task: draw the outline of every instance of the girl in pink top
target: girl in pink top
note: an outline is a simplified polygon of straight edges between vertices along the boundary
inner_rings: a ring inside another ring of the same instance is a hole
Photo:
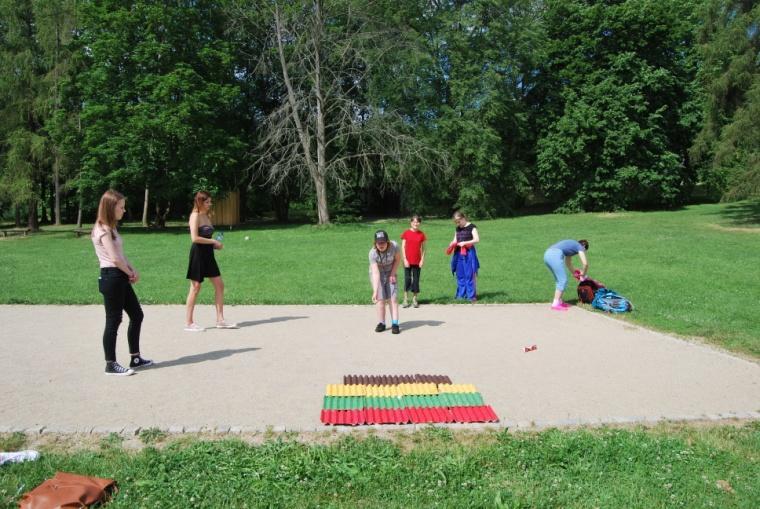
[[[106,363],[105,375],[126,376],[134,374],[134,370],[152,365],[153,361],[140,357],[140,330],[144,314],[132,286],[139,281],[139,274],[124,255],[122,239],[117,230],[117,222],[122,219],[125,211],[125,198],[120,192],[109,190],[102,195],[99,205],[97,219],[92,231],[91,237],[100,266],[99,289],[104,299],[106,321],[103,337],[103,345]],[[124,310],[130,319],[127,335],[131,358],[128,369],[122,366],[116,361],[115,348],[118,330]]]

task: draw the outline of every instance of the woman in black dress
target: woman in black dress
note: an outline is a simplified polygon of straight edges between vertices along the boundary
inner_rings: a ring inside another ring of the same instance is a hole
[[[209,217],[212,201],[210,194],[204,191],[198,191],[195,196],[193,209],[189,221],[190,234],[192,243],[190,251],[189,265],[186,278],[190,280],[190,288],[186,303],[186,324],[185,331],[194,332],[203,332],[205,328],[195,323],[193,317],[195,304],[204,278],[210,278],[215,290],[216,328],[237,328],[237,324],[225,322],[223,311],[223,301],[224,287],[219,268],[214,257],[214,250],[220,250],[224,247],[220,241],[212,238],[214,229]]]

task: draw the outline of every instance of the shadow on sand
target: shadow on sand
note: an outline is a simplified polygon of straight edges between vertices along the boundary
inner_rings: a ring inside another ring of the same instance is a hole
[[[248,327],[270,323],[274,323],[287,321],[291,320],[304,319],[309,318],[306,316],[283,316],[279,317],[274,317],[266,319],[253,321],[238,322],[237,326],[241,328]]]
[[[437,327],[445,323],[446,322],[434,320],[413,320],[411,321],[402,321],[400,324],[402,330],[408,330],[424,326]]]
[[[176,359],[164,362],[157,362],[152,369],[156,369],[179,366],[200,363],[208,361],[213,361],[225,358],[234,355],[259,350],[261,348],[250,347],[252,348],[230,349],[219,350],[203,353],[186,356]]]

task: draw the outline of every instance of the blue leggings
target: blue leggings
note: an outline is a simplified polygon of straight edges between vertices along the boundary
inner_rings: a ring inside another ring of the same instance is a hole
[[[546,265],[552,273],[555,279],[556,285],[556,290],[560,291],[564,291],[567,285],[567,277],[564,265],[564,255],[561,249],[555,248],[550,248],[545,251],[544,257],[544,261]]]

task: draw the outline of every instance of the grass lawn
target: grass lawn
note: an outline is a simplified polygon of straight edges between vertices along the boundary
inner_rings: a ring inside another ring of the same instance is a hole
[[[617,508],[704,507],[755,508],[760,500],[760,421],[733,426],[664,424],[653,429],[591,429],[527,433],[491,432],[473,433],[431,428],[409,434],[401,432],[375,436],[372,431],[347,435],[314,434],[303,444],[287,434],[258,437],[256,446],[234,437],[216,441],[192,436],[169,437],[157,430],[144,430],[138,438],[112,434],[93,446],[71,445],[69,437],[51,437],[46,445],[25,434],[0,434],[0,451],[36,447],[44,453],[39,461],[0,467],[0,507],[13,507],[20,495],[61,470],[117,479],[119,491],[108,507],[458,507],[526,508],[541,507]],[[624,319],[682,335],[699,336],[724,347],[760,358],[760,271],[760,203],[691,206],[675,212],[627,212],[616,214],[545,215],[487,221],[474,220],[481,234],[479,291],[481,303],[548,302],[554,283],[541,258],[546,247],[561,238],[589,238],[590,274],[631,299],[637,309]],[[259,225],[225,231],[225,248],[217,254],[227,287],[226,302],[233,304],[371,304],[366,262],[373,231],[382,226],[396,239],[407,225],[403,220],[327,227]],[[74,238],[71,227],[51,228],[27,238],[0,239],[0,303],[99,304],[96,260],[89,238]],[[127,253],[143,275],[136,289],[143,303],[183,303],[189,236],[181,225],[164,232],[150,232],[128,225],[122,229]],[[454,234],[451,221],[433,220],[423,223],[430,249],[422,276],[422,302],[450,303],[455,286],[443,250]],[[211,287],[203,289],[202,302],[212,303]]]
[[[469,433],[432,428],[410,434],[391,434],[389,438],[350,436],[308,444],[289,439],[287,435],[254,446],[237,439],[205,441],[184,437],[156,446],[164,436],[159,432],[144,431],[141,437],[148,445],[137,452],[125,449],[119,434],[103,438],[99,447],[62,452],[61,446],[48,447],[37,462],[4,466],[0,478],[0,507],[12,507],[19,496],[60,470],[115,479],[120,489],[108,508],[160,507],[165,508],[208,507],[374,507],[378,508],[441,507],[535,508],[540,507],[612,508],[718,507],[727,508],[755,508],[760,497],[760,422],[738,426],[702,427],[666,425],[656,429],[556,431],[512,434],[507,432]],[[12,435],[0,440],[1,446],[23,447],[24,435]]]
[[[675,212],[630,212],[568,215],[545,215],[483,221],[473,218],[482,238],[478,251],[482,266],[479,278],[480,303],[549,302],[554,282],[542,259],[545,247],[562,238],[589,238],[590,275],[632,300],[636,310],[626,319],[658,329],[687,336],[698,336],[728,349],[760,357],[760,320],[757,315],[760,299],[760,203],[695,205]],[[281,226],[277,225],[244,226],[225,232],[225,248],[216,254],[226,285],[227,304],[370,304],[367,255],[375,229],[382,227],[396,240],[408,223],[395,220],[318,228],[310,225]],[[71,227],[46,227],[44,232],[30,237],[11,237],[0,240],[0,303],[59,304],[96,304],[102,302],[96,286],[97,263],[89,237],[74,238]],[[185,279],[190,237],[181,225],[159,233],[128,225],[122,227],[126,252],[143,276],[136,289],[143,304],[183,304],[188,285]],[[428,254],[421,278],[422,302],[451,303],[455,286],[444,250],[454,234],[449,220],[429,220],[421,225],[428,237]],[[201,296],[201,303],[212,303],[212,289],[208,283]],[[566,297],[574,299],[574,286],[571,282]]]

